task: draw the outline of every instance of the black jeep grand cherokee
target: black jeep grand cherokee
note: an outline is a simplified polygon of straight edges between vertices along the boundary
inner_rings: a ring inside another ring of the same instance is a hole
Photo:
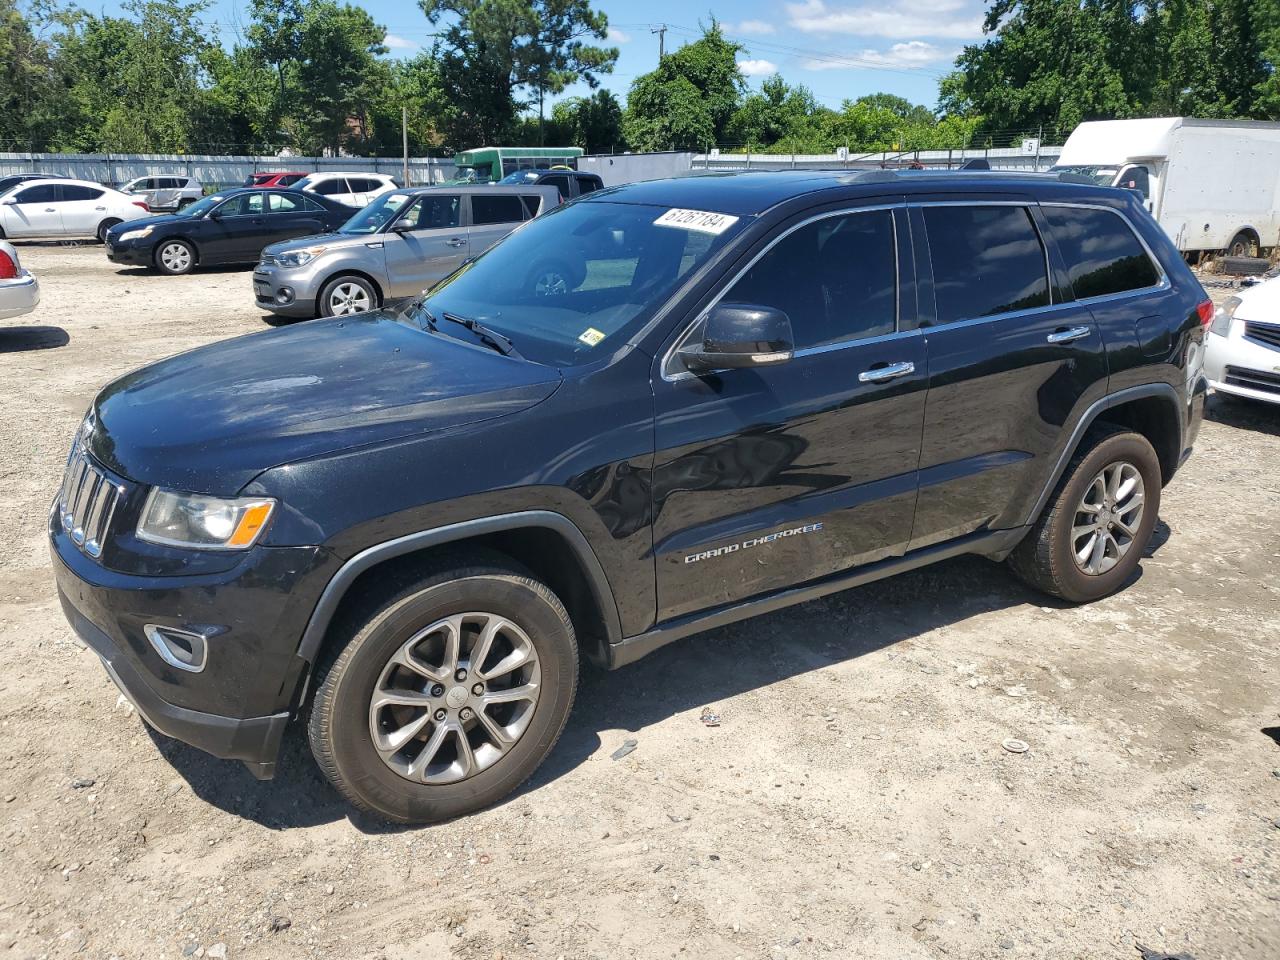
[[[1073,602],[1088,602],[1124,586],[1156,524],[1161,491],[1188,454],[1203,411],[1202,342],[1212,309],[1179,255],[1132,194],[1044,177],[873,172],[697,176],[603,190],[533,221],[405,309],[295,326],[208,346],[131,373],[102,390],[77,437],[49,525],[59,590],[69,621],[154,728],[271,777],[285,725],[303,713],[318,764],[351,802],[395,821],[431,821],[478,809],[512,791],[551,750],[570,713],[581,655],[615,668],[679,637],[966,552],[1004,560],[1028,583]]]

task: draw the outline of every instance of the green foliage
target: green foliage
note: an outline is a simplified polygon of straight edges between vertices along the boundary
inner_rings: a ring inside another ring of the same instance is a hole
[[[582,146],[588,153],[614,152],[624,149],[626,145],[622,130],[623,109],[614,95],[607,90],[599,89],[591,97],[574,97],[555,103],[552,114],[553,132],[549,127],[547,134],[547,143]]]

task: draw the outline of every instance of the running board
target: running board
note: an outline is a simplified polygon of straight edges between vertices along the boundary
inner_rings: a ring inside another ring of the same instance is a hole
[[[687,636],[795,605],[921,567],[959,555],[974,554],[1002,561],[1028,531],[1028,526],[1008,530],[980,532],[842,573],[730,605],[665,622],[644,633],[626,639],[607,648],[607,668],[615,669],[634,662],[661,647]]]

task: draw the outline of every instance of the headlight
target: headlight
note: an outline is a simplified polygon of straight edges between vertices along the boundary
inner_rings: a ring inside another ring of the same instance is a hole
[[[146,227],[127,231],[119,236],[119,241],[138,240],[144,239],[152,233],[154,228],[151,225]]]
[[[274,510],[275,500],[262,498],[220,498],[175,492],[156,488],[150,493],[137,528],[137,535],[144,540],[161,544],[202,549],[244,549],[253,545],[266,527]]]
[[[1210,332],[1219,336],[1225,337],[1229,334],[1236,310],[1242,301],[1237,297],[1229,297],[1216,311],[1210,326]]]
[[[320,245],[296,250],[277,255],[276,262],[280,265],[290,267],[299,267],[308,263],[327,250],[326,246]]]

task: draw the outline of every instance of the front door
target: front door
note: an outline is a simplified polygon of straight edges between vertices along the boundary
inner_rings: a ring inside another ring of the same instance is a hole
[[[389,288],[388,299],[395,299],[417,295],[458,268],[468,255],[467,233],[462,224],[462,204],[460,194],[431,192],[418,196],[414,202],[392,225],[395,229],[382,235]]]
[[[229,263],[255,261],[264,244],[262,238],[266,230],[264,192],[254,191],[240,194],[228,199],[211,213],[209,226],[201,235],[201,258],[203,263]]]
[[[20,189],[10,196],[13,202],[0,205],[0,222],[8,238],[54,237],[63,235],[64,229],[59,205],[60,186],[46,183]]]
[[[923,291],[931,270],[933,296],[928,307],[922,292],[922,322],[928,350],[929,385],[920,468],[920,492],[911,546],[915,549],[985,530],[1023,526],[1065,437],[1083,407],[1106,391],[1107,363],[1103,340],[1088,308],[1074,301],[1052,243],[1046,246],[1043,219],[1031,203],[974,201],[913,207],[913,222],[928,241],[920,245],[919,263]]]
[[[830,213],[796,224],[721,293],[720,302],[764,305],[783,310],[792,320],[796,350],[793,359],[780,365],[693,376],[672,356],[655,379],[656,457],[652,482],[659,621],[728,603],[903,553],[910,535],[917,488],[916,474],[925,402],[926,360],[923,336],[915,327],[914,285],[904,212],[880,207]]]

